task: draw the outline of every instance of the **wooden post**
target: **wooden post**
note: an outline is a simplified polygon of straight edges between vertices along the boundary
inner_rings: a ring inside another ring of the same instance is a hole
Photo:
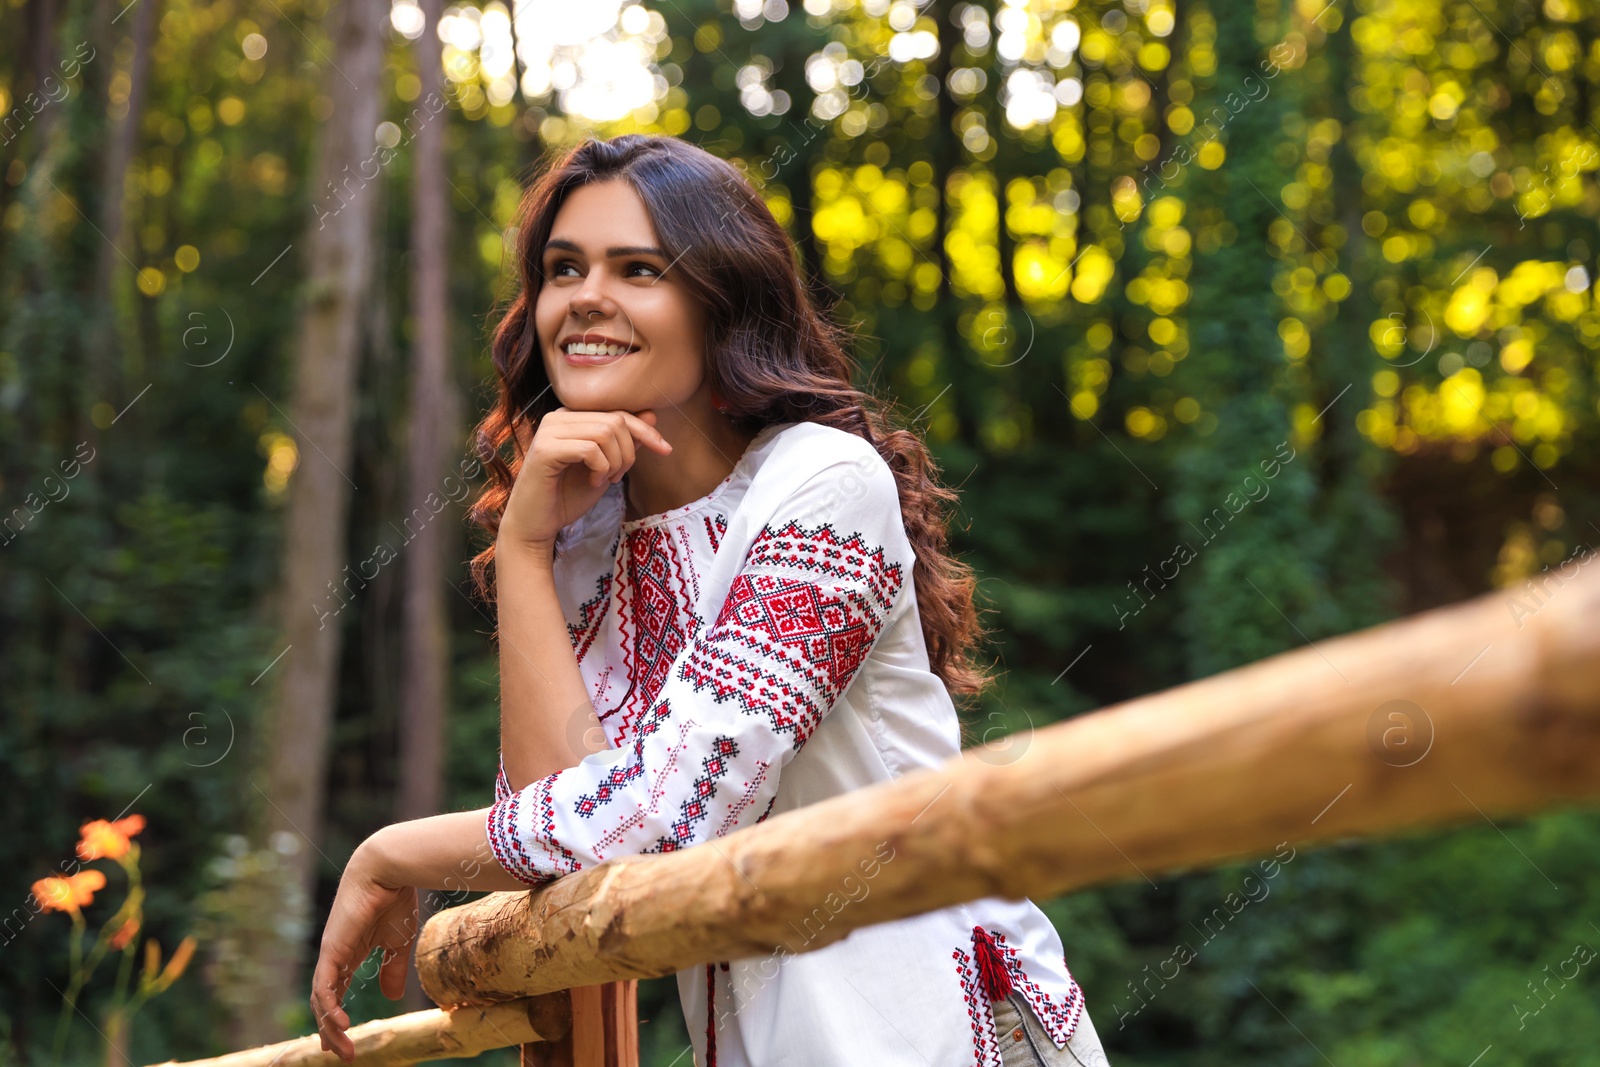
[[[637,980],[626,980],[569,989],[572,1025],[560,1040],[523,1044],[520,1048],[520,1067],[639,1067],[637,1016]]]
[[[638,1015],[637,1008],[637,978],[605,983],[602,987],[603,1020],[606,1037],[606,1052],[605,1067],[639,1067]]]

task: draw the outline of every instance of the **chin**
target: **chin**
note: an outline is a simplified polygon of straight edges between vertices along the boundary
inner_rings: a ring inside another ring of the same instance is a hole
[[[636,410],[625,401],[612,401],[604,396],[586,393],[575,396],[565,397],[558,393],[558,399],[562,408],[573,411],[607,412],[611,411]]]
[[[635,411],[650,407],[652,403],[646,397],[651,391],[632,388],[604,388],[592,386],[575,385],[569,381],[552,389],[561,406],[572,411]]]
[[[614,377],[603,372],[615,368],[602,368],[599,374],[577,368],[563,367],[552,388],[562,406],[570,410],[593,411],[637,411],[653,409],[659,412],[684,407],[692,402],[693,390],[686,391],[681,388],[659,388],[649,377],[641,375],[618,375]]]

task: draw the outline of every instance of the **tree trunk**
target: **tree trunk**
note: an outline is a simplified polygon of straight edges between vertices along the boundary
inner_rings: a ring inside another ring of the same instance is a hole
[[[40,91],[40,79],[50,72],[57,59],[55,41],[59,13],[53,0],[30,0],[23,6],[21,34],[23,41],[16,57],[12,82],[9,88],[13,110],[32,93]],[[0,114],[0,219],[4,216],[9,203],[20,194],[21,184],[14,186],[6,178],[13,160],[21,159],[31,169],[38,166],[44,154],[44,142],[38,130],[32,132],[33,144],[40,146],[35,159],[29,163],[26,157],[28,130],[16,130],[13,125],[5,122],[5,114]],[[7,251],[11,234],[6,227],[0,226],[0,262],[7,262]]]
[[[297,1015],[309,1012],[304,954],[321,848],[328,742],[334,710],[340,639],[339,607],[359,591],[360,577],[344,576],[354,401],[362,308],[370,284],[376,186],[362,165],[372,157],[380,107],[381,72],[388,22],[382,0],[346,0],[334,17],[334,58],[325,74],[333,108],[320,133],[313,196],[314,214],[305,237],[307,278],[294,354],[291,429],[295,432],[299,461],[290,485],[284,539],[280,610],[287,653],[274,669],[275,686],[265,723],[260,806],[267,841],[287,846],[281,885],[287,897],[261,964],[251,1009],[235,1021],[237,1043],[246,1047],[286,1038]]]
[[[136,148],[150,75],[150,52],[159,0],[137,4],[128,27],[133,43],[125,114],[115,123],[104,163],[102,191],[102,232],[106,239],[98,245],[94,285],[96,312],[89,355],[89,380],[97,396],[120,398],[115,402],[121,406],[119,343],[114,287],[116,272],[124,265],[131,267],[129,256],[134,247],[124,242],[126,207],[125,184],[127,171]],[[106,33],[107,60],[115,42],[113,32]],[[120,15],[109,16],[113,23]]]
[[[410,458],[403,525],[408,541],[404,571],[402,659],[399,711],[399,762],[395,816],[402,821],[434,815],[441,811],[450,649],[446,589],[446,553],[455,542],[455,511],[443,486],[460,439],[457,390],[450,368],[448,336],[448,201],[445,188],[442,46],[436,31],[443,0],[422,0],[425,28],[415,44],[422,87],[418,116],[421,123],[414,141],[411,246],[414,357],[410,409]],[[413,972],[408,980],[407,1005],[414,1011],[431,1006]],[[431,909],[425,894],[419,921],[425,922]]]
[[[950,177],[961,164],[961,152],[954,133],[955,105],[948,88],[948,79],[951,69],[951,52],[961,41],[955,30],[949,6],[941,0],[929,6],[928,12],[934,19],[938,44],[938,53],[929,65],[929,71],[937,78],[939,87],[936,103],[937,118],[929,152],[935,186],[939,194],[936,201],[933,251],[939,277],[935,296],[940,315],[949,319],[952,326],[956,315],[950,278],[951,264],[945,242],[951,225],[951,211],[948,199]],[[959,342],[959,330],[943,334]]]

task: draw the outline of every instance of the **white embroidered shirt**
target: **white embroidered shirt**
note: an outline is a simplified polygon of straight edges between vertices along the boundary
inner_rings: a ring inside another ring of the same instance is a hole
[[[554,570],[562,610],[590,697],[612,748],[514,791],[502,765],[487,823],[491,844],[505,869],[534,887],[616,856],[670,851],[703,842],[765,818],[959,756],[959,725],[948,691],[929,667],[912,576],[915,557],[903,527],[894,476],[872,445],[854,434],[808,421],[767,426],[725,479],[705,497],[670,511],[625,522],[623,484],[611,486],[590,511],[560,533]],[[1032,902],[989,898],[898,921],[870,926],[816,951],[710,964],[678,972],[679,989],[697,1064],[712,1067],[789,1064],[880,1067],[1001,1063],[989,998],[1020,991],[1057,1045],[1064,1047],[1086,1017],[1083,994],[1066,965],[1058,932]],[[862,863],[861,894],[893,851]],[[837,912],[831,902],[806,921],[808,939]],[[1078,1034],[1073,1051],[1098,1050],[1091,1023]]]

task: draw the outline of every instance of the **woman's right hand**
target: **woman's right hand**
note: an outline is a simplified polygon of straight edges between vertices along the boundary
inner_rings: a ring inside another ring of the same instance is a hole
[[[638,443],[666,456],[673,448],[655,428],[656,414],[649,409],[635,414],[623,411],[574,411],[558,407],[543,416],[529,441],[527,422],[519,422],[516,432],[525,454],[502,517],[498,537],[549,551],[559,531],[583,515],[634,465]]]

